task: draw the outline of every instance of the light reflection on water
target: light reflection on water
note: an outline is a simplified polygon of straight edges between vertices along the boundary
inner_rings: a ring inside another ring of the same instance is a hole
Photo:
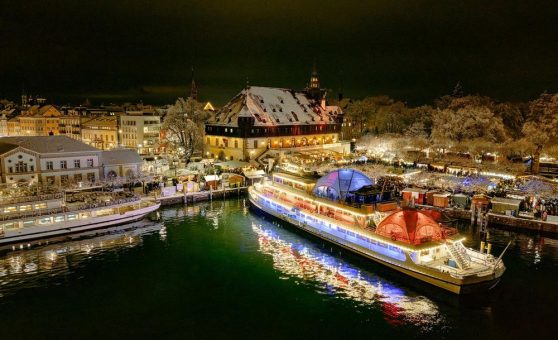
[[[74,240],[70,241],[57,242],[35,248],[4,252],[0,257],[0,297],[15,292],[20,289],[43,286],[44,280],[60,277],[70,273],[78,267],[85,265],[86,260],[96,257],[113,250],[134,247],[141,244],[143,235],[159,232],[162,241],[166,236],[166,229],[160,224],[152,224],[148,223],[134,229],[130,229],[130,225],[114,228],[98,236],[93,237],[79,234],[73,235]]]
[[[252,230],[258,235],[259,251],[272,257],[274,268],[285,275],[281,278],[303,280],[305,284],[310,284],[318,293],[332,295],[339,298],[351,300],[365,307],[368,305],[381,310],[387,322],[394,325],[407,323],[412,324],[426,330],[443,322],[437,307],[433,301],[423,296],[417,295],[413,296],[403,289],[392,283],[371,273],[367,272],[331,255],[302,238],[298,239],[288,232],[277,228],[271,225],[252,223]]]
[[[507,270],[496,289],[483,295],[458,297],[446,294],[434,287],[412,284],[411,279],[401,275],[392,275],[390,270],[365,259],[352,255],[284,224],[256,214],[248,208],[245,199],[198,203],[194,206],[172,206],[160,210],[165,226],[151,224],[147,227],[84,237],[23,250],[0,252],[0,305],[9,306],[1,317],[17,320],[17,315],[34,310],[39,316],[44,305],[54,297],[61,302],[61,313],[70,318],[74,313],[71,291],[83,298],[82,306],[89,308],[86,299],[120,299],[122,283],[130,281],[138,292],[150,292],[155,288],[163,292],[170,292],[171,297],[150,299],[144,296],[140,301],[153,310],[160,308],[165,312],[153,325],[169,321],[168,327],[178,324],[176,320],[193,320],[205,331],[215,329],[213,311],[211,318],[199,317],[199,311],[222,310],[222,319],[215,320],[221,325],[227,323],[240,307],[249,324],[269,325],[269,315],[253,312],[267,303],[249,296],[267,297],[274,303],[282,304],[283,314],[295,318],[319,316],[313,320],[315,327],[334,337],[343,337],[350,331],[358,335],[368,334],[386,338],[398,334],[402,337],[427,334],[433,337],[464,338],[485,337],[500,338],[507,334],[514,337],[539,338],[552,333],[547,321],[554,317],[558,297],[553,294],[558,277],[558,240],[533,233],[519,233],[491,228],[490,238],[494,255],[498,256],[511,239],[511,245],[504,257]],[[466,222],[458,222],[461,233],[467,237],[467,246],[479,249],[479,230]],[[121,317],[121,309],[115,307],[111,311],[115,322],[134,327]],[[89,329],[90,319],[76,323],[76,330]],[[135,280],[140,270],[145,270],[147,280]],[[231,323],[222,330],[238,331],[237,324]],[[299,303],[290,310],[290,300],[304,302],[303,309]],[[140,307],[130,307],[130,313],[142,312]],[[348,323],[359,326],[349,330],[342,327]],[[61,285],[63,289],[50,289],[54,285]],[[519,329],[520,325],[532,325],[527,329]],[[279,289],[269,293],[268,287]],[[100,281],[87,282],[93,277]],[[298,329],[298,323],[294,322],[292,327]],[[184,327],[184,332],[193,329]]]

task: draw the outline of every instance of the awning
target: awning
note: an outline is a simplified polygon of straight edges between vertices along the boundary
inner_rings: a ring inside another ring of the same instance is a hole
[[[249,171],[244,171],[243,174],[249,179],[253,179],[262,178],[265,176],[265,172],[262,170],[251,170]]]
[[[217,175],[206,175],[205,177],[204,175],[204,180],[207,182],[213,181],[217,181],[219,180],[219,176]]]

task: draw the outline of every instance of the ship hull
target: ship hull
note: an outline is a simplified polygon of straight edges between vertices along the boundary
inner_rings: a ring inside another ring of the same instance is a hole
[[[86,220],[72,221],[73,222],[66,221],[43,227],[29,228],[34,230],[26,230],[6,233],[3,237],[0,237],[0,245],[10,244],[30,241],[50,237],[82,232],[92,230],[105,228],[134,222],[142,220],[150,213],[156,211],[160,206],[160,202],[155,204],[121,214],[96,217],[90,218]]]
[[[455,294],[469,294],[488,290],[496,286],[499,281],[503,271],[489,276],[472,278],[458,279],[447,275],[442,277],[437,272],[423,268],[416,268],[417,266],[408,259],[405,261],[398,261],[375,253],[358,245],[339,238],[334,235],[321,231],[308,225],[292,219],[287,216],[274,211],[259,204],[253,196],[249,194],[249,200],[252,207],[270,216],[286,222],[295,227],[311,234],[317,237],[388,267],[392,269],[421,281],[443,289]]]

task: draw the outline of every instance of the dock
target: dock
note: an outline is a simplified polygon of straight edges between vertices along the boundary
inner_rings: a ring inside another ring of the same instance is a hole
[[[185,204],[193,204],[197,202],[210,200],[217,199],[224,199],[228,197],[239,197],[247,192],[248,187],[244,186],[245,187],[227,188],[223,188],[219,189],[195,192],[178,193],[174,195],[157,197],[155,198],[157,202],[161,202],[161,205],[164,206],[176,204],[180,203]]]
[[[527,230],[558,234],[558,223],[534,219],[530,219],[488,212],[486,215],[489,225],[496,226],[502,226],[507,229],[520,231],[523,230]],[[452,208],[441,209],[439,208],[435,210],[440,210],[447,214],[449,217],[466,220],[471,220],[471,211],[469,210]]]

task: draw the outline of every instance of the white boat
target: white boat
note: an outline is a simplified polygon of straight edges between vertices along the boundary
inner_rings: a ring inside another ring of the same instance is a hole
[[[26,242],[32,240],[102,228],[133,222],[143,219],[147,214],[156,211],[161,205],[153,200],[123,193],[111,193],[83,192],[79,194],[84,200],[70,201],[71,194],[55,193],[14,199],[0,203],[0,245],[9,243]]]
[[[370,201],[379,196],[373,191],[373,181],[361,172],[350,169],[338,169],[311,183],[306,180],[283,174],[274,174],[271,180],[264,181],[249,188],[249,200],[253,206],[266,213],[291,224],[309,233],[396,270],[407,275],[457,294],[464,294],[492,288],[498,283],[505,270],[501,255],[497,258],[486,252],[480,252],[464,246],[463,242],[465,238],[459,235],[456,229],[443,226],[438,223],[425,212],[413,209],[397,210],[375,226],[374,220],[375,212]]]

